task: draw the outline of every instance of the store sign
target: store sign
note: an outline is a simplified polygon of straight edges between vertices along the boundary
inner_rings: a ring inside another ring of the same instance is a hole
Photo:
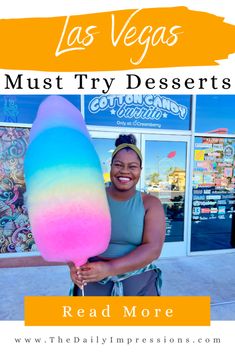
[[[106,126],[138,128],[165,129],[171,129],[188,130],[190,127],[190,96],[186,95],[173,96],[149,95],[111,95],[89,96],[85,96],[85,122],[90,125]]]

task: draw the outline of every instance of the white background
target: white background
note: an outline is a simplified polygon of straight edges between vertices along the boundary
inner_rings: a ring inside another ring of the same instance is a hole
[[[235,14],[233,0],[213,1],[175,1],[146,1],[129,0],[123,1],[104,1],[88,0],[84,1],[72,0],[49,0],[31,1],[27,0],[17,1],[10,0],[5,2],[0,15],[1,18],[49,17],[57,16],[76,15],[84,13],[90,13],[123,9],[134,9],[148,7],[164,7],[185,6],[192,10],[207,12],[224,18],[225,22],[235,25]],[[159,77],[166,77],[170,81],[175,77],[180,77],[182,82],[189,77],[194,79],[196,83],[200,77],[208,78],[208,82],[205,86],[204,90],[198,89],[197,82],[194,89],[188,89],[183,86],[176,90],[171,88],[161,91],[167,94],[235,94],[235,54],[230,54],[228,59],[218,61],[219,66],[195,67],[183,67],[171,68],[147,69],[128,71],[141,75],[142,81],[140,89],[129,91],[125,90],[127,84],[124,84],[125,72],[120,72],[116,71],[115,74],[110,72],[88,73],[89,78],[94,77],[105,78],[116,77],[115,83],[109,93],[152,93],[152,90],[147,89],[144,84],[145,80],[151,77],[158,81]],[[77,83],[73,78],[73,74],[69,73],[60,73],[63,78],[63,94],[100,94],[104,88],[101,83],[96,91],[92,90],[90,82],[86,83],[85,90],[77,90]],[[44,78],[49,77],[53,80],[59,73],[32,72],[20,71],[20,73],[24,73],[24,79],[26,83],[27,78],[38,78],[41,87]],[[0,70],[0,94],[22,94],[22,90],[5,90],[5,83],[4,74],[9,73],[14,78],[19,72]],[[218,84],[223,78],[228,77],[231,81],[231,87],[228,91],[223,89],[221,84],[218,85],[218,89],[214,90],[210,83],[210,79],[214,75],[218,80]],[[30,90],[25,83],[24,88],[24,94],[57,94],[61,91],[54,85],[52,89],[44,91],[42,87],[38,90]],[[60,34],[55,33],[56,37]]]
[[[0,348],[10,347],[18,352],[31,352],[52,351],[63,352],[68,348],[70,352],[77,351],[85,352],[91,350],[95,352],[107,352],[114,351],[130,352],[137,349],[136,345],[94,345],[50,344],[14,344],[14,337],[32,337],[63,336],[67,337],[100,335],[102,336],[143,337],[178,338],[176,337],[205,338],[221,337],[222,343],[216,345],[204,343],[198,344],[140,344],[137,348],[146,349],[151,352],[160,351],[192,352],[205,351],[222,352],[220,351],[233,352],[235,346],[234,342],[235,322],[212,322],[212,327],[127,327],[107,328],[97,327],[50,327],[24,327],[23,322],[1,322],[0,324]],[[225,22],[235,24],[235,14],[233,0],[213,1],[146,1],[112,1],[88,0],[84,1],[72,0],[41,0],[37,1],[23,0],[8,0],[1,3],[1,18],[36,17],[46,17],[72,15],[87,13],[147,7],[186,6],[193,10],[209,12],[219,16],[225,17]],[[199,94],[214,93],[212,94],[235,94],[235,55],[233,54],[226,60],[221,61],[218,67],[192,67],[133,71],[140,73],[142,78],[160,74],[163,77],[198,77],[214,75],[218,77],[230,77],[233,83],[233,88],[228,92],[209,89]],[[13,71],[0,70],[0,94],[51,94],[58,93],[56,89],[50,90],[50,92],[41,90],[32,92],[26,88],[22,91],[5,91],[2,78],[5,73],[18,74]],[[63,93],[77,94],[92,93],[88,86],[84,92],[78,92],[71,82],[71,74],[62,73],[65,83]],[[23,73],[28,77],[56,77],[58,73],[31,72],[27,71]],[[121,84],[123,72],[100,73],[96,76],[116,77]],[[177,92],[168,90],[166,94],[193,94],[200,93],[195,90],[178,90]],[[134,93],[146,93],[146,90],[142,90]],[[118,91],[117,86],[114,93],[125,93]],[[1,298],[1,305],[5,304]]]
[[[86,352],[131,352],[135,351],[152,352],[193,352],[206,352],[221,353],[221,351],[229,353],[234,351],[234,323],[228,321],[218,322],[212,322],[210,327],[162,327],[158,326],[154,327],[73,327],[25,327],[23,322],[0,322],[1,338],[1,347],[11,347],[13,351],[28,353],[37,352]],[[72,343],[75,337],[79,337],[82,342],[85,338],[88,343]],[[125,343],[110,343],[110,336],[114,342],[119,338],[123,339]],[[34,343],[35,338],[41,338],[41,343]],[[31,343],[24,343],[24,338],[31,339]],[[220,338],[221,343],[213,343],[213,340]],[[21,343],[15,343],[15,338],[21,338]],[[54,337],[54,343],[50,343],[49,337]],[[107,338],[106,344],[102,344],[102,338]],[[151,337],[154,339],[154,343],[149,343]],[[135,338],[139,338],[139,342],[135,343]],[[191,343],[185,343],[188,337]],[[66,343],[66,339],[70,339],[71,343]],[[182,339],[182,343],[177,343],[178,339]],[[160,343],[156,343],[156,339],[160,339]],[[141,341],[146,338],[146,343]],[[129,338],[129,345],[127,343]],[[94,343],[91,342],[92,338]]]

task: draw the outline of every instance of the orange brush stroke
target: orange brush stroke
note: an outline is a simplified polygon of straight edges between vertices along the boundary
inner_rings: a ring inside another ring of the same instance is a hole
[[[199,66],[218,65],[217,60],[226,59],[228,55],[235,52],[235,26],[224,22],[222,17],[203,12],[193,11],[185,7],[176,7],[174,8],[161,8],[143,9],[134,14],[135,10],[125,10],[74,16],[70,17],[66,26],[66,17],[11,19],[0,20],[0,39],[1,45],[0,68],[8,69],[70,72],[120,70],[143,68],[178,67],[187,66]],[[112,14],[115,22],[114,33],[115,40],[126,22],[127,25],[118,43],[115,47],[111,41],[112,24]],[[172,40],[169,33],[171,26],[180,26],[177,30],[177,42],[170,47],[164,42]],[[82,27],[79,39],[80,45],[86,48],[77,51],[78,42],[68,47],[67,42],[69,32],[71,44],[79,30],[75,27]],[[124,45],[123,39],[128,31],[127,44],[134,43],[131,45]],[[94,34],[94,38],[90,45],[87,44],[91,38],[88,33]],[[159,38],[159,43],[155,46],[151,46],[151,40],[155,40],[155,45]],[[66,51],[56,57],[56,51]],[[91,28],[87,31],[88,26],[97,26]],[[158,29],[165,26],[165,31]],[[151,35],[156,31],[154,39]],[[149,45],[143,43],[148,40]],[[133,61],[139,64],[134,65]]]

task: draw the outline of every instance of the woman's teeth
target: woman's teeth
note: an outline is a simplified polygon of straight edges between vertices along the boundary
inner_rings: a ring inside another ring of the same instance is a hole
[[[129,181],[132,179],[125,177],[119,177],[118,180],[123,181]]]

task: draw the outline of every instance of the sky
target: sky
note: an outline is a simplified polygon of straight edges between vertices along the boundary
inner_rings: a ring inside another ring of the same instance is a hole
[[[228,133],[235,133],[235,95],[198,95],[196,98],[196,132],[207,132],[219,128],[228,128]]]

